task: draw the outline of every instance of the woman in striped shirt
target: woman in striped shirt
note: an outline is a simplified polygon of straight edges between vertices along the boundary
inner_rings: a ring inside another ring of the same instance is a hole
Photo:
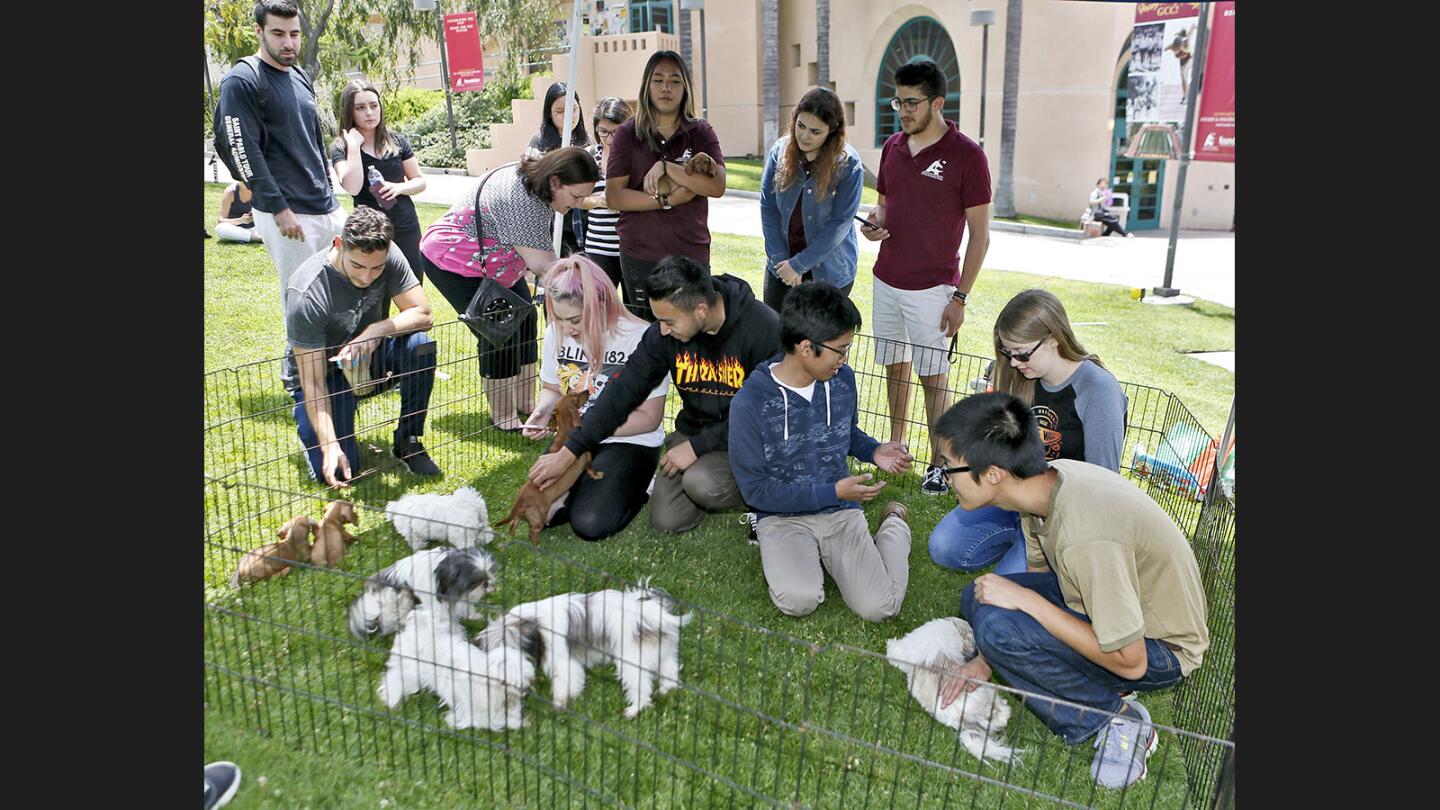
[[[611,96],[601,100],[595,109],[592,122],[597,142],[588,148],[601,170],[602,180],[597,183],[591,198],[595,202],[581,214],[583,229],[580,244],[584,253],[603,269],[612,282],[620,286],[624,303],[631,312],[637,312],[637,305],[628,286],[623,285],[620,264],[619,238],[616,228],[620,212],[605,208],[605,160],[604,149],[609,146],[616,130],[632,116],[631,108],[622,98]]]

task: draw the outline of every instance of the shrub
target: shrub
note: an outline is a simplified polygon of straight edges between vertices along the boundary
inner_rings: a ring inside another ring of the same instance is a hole
[[[444,90],[430,90],[412,87],[405,87],[388,95],[383,101],[386,121],[391,128],[402,129],[410,121],[437,106],[444,107]]]
[[[453,101],[458,149],[451,149],[446,106],[442,101],[407,122],[401,130],[409,139],[422,166],[464,168],[466,148],[489,148],[489,125],[496,123],[508,123],[511,119],[510,101],[515,98],[529,98],[531,91],[527,80],[516,84],[493,78],[481,92],[462,93],[453,97]]]

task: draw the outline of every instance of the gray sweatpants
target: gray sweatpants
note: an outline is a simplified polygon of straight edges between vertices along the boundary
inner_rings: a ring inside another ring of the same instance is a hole
[[[758,521],[757,532],[763,568],[772,601],[786,615],[804,616],[813,612],[824,598],[823,571],[828,571],[850,609],[867,621],[884,621],[899,613],[908,585],[908,557],[911,547],[911,528],[899,517],[884,520],[872,541],[862,509],[843,508],[833,512],[799,516],[768,516]]]
[[[663,469],[657,469],[655,484],[650,501],[650,524],[657,531],[674,533],[686,531],[695,527],[702,521],[706,512],[742,508],[744,503],[729,464],[727,451],[713,451],[700,457],[684,472],[673,477],[667,476]],[[666,437],[663,445],[666,450],[691,438],[674,431]]]

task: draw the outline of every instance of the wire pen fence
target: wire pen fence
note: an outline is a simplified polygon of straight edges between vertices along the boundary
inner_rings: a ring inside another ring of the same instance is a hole
[[[343,757],[424,778],[460,795],[505,806],[969,806],[1210,807],[1234,748],[1233,501],[1218,496],[1202,502],[1182,486],[1134,468],[1135,445],[1156,449],[1199,425],[1173,394],[1125,383],[1129,404],[1124,469],[1171,514],[1193,542],[1208,600],[1212,644],[1201,667],[1174,690],[1173,727],[1156,724],[1161,740],[1145,779],[1120,792],[1096,787],[1090,776],[1091,746],[1065,746],[1021,704],[1022,694],[995,684],[1013,709],[1003,740],[1025,752],[1001,762],[979,762],[908,692],[904,674],[878,653],[841,644],[816,644],[674,596],[675,609],[693,615],[673,645],[680,666],[680,685],[630,720],[614,665],[594,666],[584,692],[566,707],[551,705],[552,682],[541,674],[523,693],[524,728],[494,731],[450,729],[435,695],[422,692],[387,710],[375,692],[392,650],[389,638],[355,639],[347,628],[346,611],[370,575],[412,552],[381,511],[386,502],[414,490],[445,492],[474,484],[489,501],[492,521],[509,504],[517,478],[540,450],[536,443],[493,427],[475,363],[476,341],[460,322],[434,326],[437,380],[429,403],[425,444],[444,476],[421,482],[384,454],[400,415],[395,388],[359,400],[355,424],[363,459],[348,497],[361,515],[357,541],[337,569],[296,562],[287,576],[231,589],[226,581],[244,554],[275,539],[275,529],[295,514],[318,515],[335,494],[311,480],[276,359],[212,372],[205,376],[206,701],[301,751]],[[496,540],[496,588],[465,624],[471,638],[507,608],[564,593],[588,593],[635,584],[552,550]],[[883,372],[873,361],[874,338],[859,335],[850,356],[861,392],[861,427],[881,441],[891,438]],[[923,393],[917,385],[899,429],[919,461],[929,460]],[[946,383],[955,399],[971,394],[990,359],[958,354]],[[919,475],[887,476],[902,494],[918,491]],[[672,392],[665,413],[672,419],[680,404]]]

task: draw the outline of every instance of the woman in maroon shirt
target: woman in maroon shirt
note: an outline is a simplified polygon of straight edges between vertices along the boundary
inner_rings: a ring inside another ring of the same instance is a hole
[[[725,189],[725,172],[722,151],[712,126],[696,116],[690,74],[682,58],[673,51],[661,50],[654,53],[645,66],[635,117],[619,127],[610,146],[606,176],[606,208],[621,212],[618,223],[622,276],[633,300],[640,304],[636,313],[653,322],[646,292],[646,280],[656,264],[668,255],[683,255],[709,267],[708,197],[721,197]],[[685,163],[703,153],[715,163],[711,174],[687,173]]]

